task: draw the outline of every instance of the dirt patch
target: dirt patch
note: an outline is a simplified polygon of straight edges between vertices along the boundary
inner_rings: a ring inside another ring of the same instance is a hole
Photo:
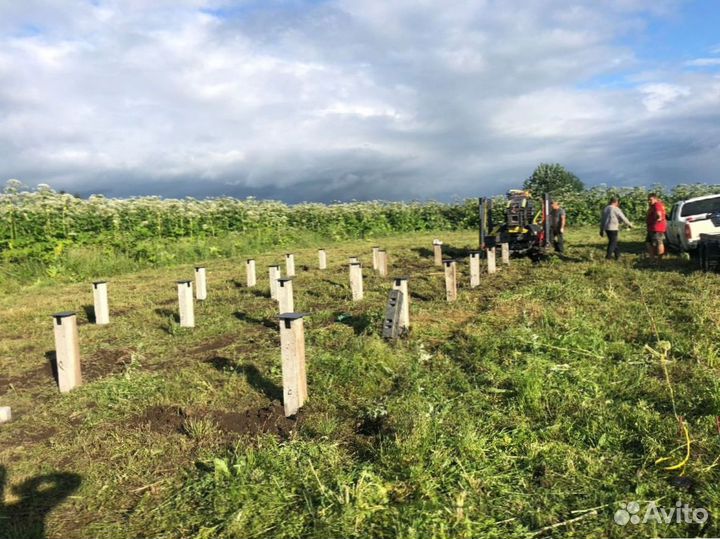
[[[220,350],[234,343],[238,335],[234,333],[232,334],[227,334],[202,344],[190,350],[192,355],[199,355]]]
[[[36,430],[23,430],[19,432],[13,432],[12,438],[0,442],[0,451],[2,451],[17,447],[26,447],[43,444],[49,445],[50,438],[57,433],[57,428],[53,427],[36,427]],[[13,418],[17,419],[18,417]]]
[[[302,417],[290,418],[285,418],[283,406],[277,401],[266,407],[246,410],[242,412],[215,412],[210,415],[224,432],[249,435],[256,435],[266,433],[274,435],[283,440],[288,439],[298,427]]]
[[[22,389],[27,389],[40,386],[46,383],[55,384],[52,368],[49,362],[45,362],[44,364],[17,376],[10,377],[4,376],[0,376],[0,396],[5,394],[9,391],[11,387]]]
[[[134,421],[135,424],[148,427],[151,431],[166,434],[183,432],[183,426],[185,421],[189,416],[181,407],[169,407],[156,405],[150,408],[141,416]]]
[[[189,410],[175,406],[153,406],[131,423],[135,425],[149,428],[151,431],[163,434],[169,434],[173,433],[187,435],[187,421],[192,420],[210,420],[217,425],[218,429],[226,434],[245,435],[255,436],[261,434],[271,434],[283,440],[288,439],[298,427],[301,421],[301,416],[290,418],[285,418],[283,406],[277,401],[265,407],[248,409],[240,412],[231,412],[215,410]]]
[[[83,377],[85,381],[93,381],[110,375],[122,373],[132,360],[133,349],[118,349],[114,350],[108,349],[102,349],[97,351],[87,359],[82,361]]]

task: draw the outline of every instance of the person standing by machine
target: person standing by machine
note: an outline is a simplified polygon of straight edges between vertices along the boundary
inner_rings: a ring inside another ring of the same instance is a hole
[[[564,254],[564,232],[567,221],[566,210],[562,208],[557,200],[553,200],[551,203],[551,209],[549,214],[550,224],[550,239],[554,247],[555,251],[561,255]]]

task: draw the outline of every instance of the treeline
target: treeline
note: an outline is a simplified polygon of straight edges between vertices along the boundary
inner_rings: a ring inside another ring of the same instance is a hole
[[[281,243],[281,237],[304,231],[326,239],[345,239],[412,231],[470,229],[478,226],[477,198],[452,203],[428,202],[385,202],[377,201],[325,204],[309,203],[290,205],[275,201],[227,198],[197,199],[162,199],[158,197],[139,197],[124,199],[109,199],[97,194],[84,199],[56,191],[45,184],[29,190],[15,180],[10,180],[0,195],[0,251],[5,262],[33,260],[55,263],[70,246],[101,245],[108,252],[122,253],[136,259],[158,264],[168,249],[158,249],[156,243],[181,238],[200,240],[235,235],[246,235],[257,239],[267,237],[270,244]],[[600,211],[612,195],[618,195],[629,219],[643,220],[649,190],[645,188],[614,188],[605,186],[556,195],[567,210],[570,225],[595,224]],[[651,188],[669,204],[677,200],[713,193],[720,193],[720,185],[694,184],[677,186],[669,190],[659,186]],[[498,212],[502,209],[504,197],[499,196],[495,205]]]

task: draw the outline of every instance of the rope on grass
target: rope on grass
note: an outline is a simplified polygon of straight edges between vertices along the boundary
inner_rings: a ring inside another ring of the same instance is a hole
[[[689,461],[691,453],[691,441],[688,428],[686,423],[682,417],[678,416],[674,390],[667,367],[669,361],[668,357],[671,349],[671,343],[660,339],[657,325],[643,293],[643,291],[638,281],[636,281],[641,300],[651,323],[657,344],[658,350],[646,344],[644,349],[652,354],[652,356],[658,358],[663,371],[665,380],[670,396],[673,413],[677,421],[684,436],[686,449],[685,456],[680,462],[672,465],[663,467],[664,470],[669,471],[681,470],[680,476],[684,475],[685,471],[685,467]],[[672,459],[671,455],[656,459],[655,464],[657,465]]]

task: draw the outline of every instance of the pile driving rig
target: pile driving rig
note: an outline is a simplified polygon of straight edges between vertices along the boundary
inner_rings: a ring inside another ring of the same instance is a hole
[[[494,247],[501,243],[508,243],[511,255],[520,256],[527,256],[537,262],[546,255],[546,250],[550,243],[550,199],[548,194],[544,194],[540,209],[536,210],[536,204],[528,190],[510,190],[506,195],[507,199],[503,222],[495,224],[492,213],[492,198],[479,198],[480,234],[480,246],[481,250]]]

